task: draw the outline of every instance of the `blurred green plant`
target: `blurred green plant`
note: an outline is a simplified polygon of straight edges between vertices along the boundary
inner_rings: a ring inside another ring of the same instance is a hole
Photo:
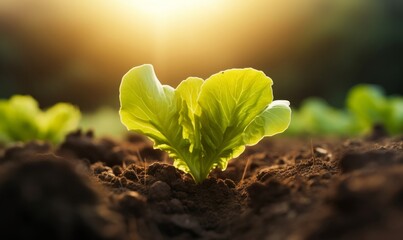
[[[310,98],[304,101],[299,111],[293,110],[293,114],[290,126],[286,133],[298,135],[306,134],[317,135],[349,135],[353,131],[352,120],[352,116],[348,112],[343,110],[339,110],[328,105],[324,100],[317,98]]]
[[[79,126],[85,131],[89,130],[93,130],[97,136],[105,136],[117,138],[122,138],[127,132],[126,128],[121,124],[120,118],[118,114],[116,114],[117,110],[111,107],[102,107],[93,112],[83,113]]]
[[[66,133],[77,128],[81,114],[79,110],[71,104],[65,103],[58,103],[44,111],[40,109],[36,100],[30,96],[15,95],[8,100],[0,100],[0,142],[7,143],[19,141],[44,140],[54,143],[58,143],[62,141]]]
[[[292,135],[304,135],[302,134],[317,135],[350,136],[368,134],[375,125],[382,125],[390,135],[403,134],[403,97],[399,96],[386,97],[381,87],[375,85],[361,84],[352,88],[349,92],[346,99],[346,109],[337,109],[330,106],[322,99],[312,98],[305,100],[299,110],[293,110],[293,117],[289,129],[285,132]]]

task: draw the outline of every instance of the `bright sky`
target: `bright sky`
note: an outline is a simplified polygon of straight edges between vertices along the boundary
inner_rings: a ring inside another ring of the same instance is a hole
[[[292,52],[296,42],[301,40],[296,38],[311,29],[304,24],[316,9],[311,7],[321,0],[296,1],[195,0],[81,0],[64,1],[44,0],[2,0],[0,4],[0,21],[3,16],[14,31],[20,31],[35,49],[42,49],[50,54],[64,54],[73,59],[84,62],[88,61],[104,68],[119,71],[144,63],[153,63],[161,82],[176,83],[191,75],[206,77],[221,70],[234,67],[253,67],[260,68],[269,66],[274,63],[281,64],[285,57]],[[268,66],[259,66],[263,61]]]

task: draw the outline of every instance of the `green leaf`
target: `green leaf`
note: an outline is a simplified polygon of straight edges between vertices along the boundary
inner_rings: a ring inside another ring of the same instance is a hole
[[[195,141],[199,136],[194,136],[195,132],[199,127],[199,125],[195,123],[195,115],[200,113],[200,108],[197,101],[203,82],[203,79],[194,77],[190,77],[180,83],[175,91],[175,96],[180,113],[179,123],[183,128],[183,138]]]
[[[7,104],[7,102],[3,100],[0,100],[0,143],[7,142],[9,142],[10,141],[8,133],[6,131],[8,123],[6,116],[6,112],[8,107]]]
[[[268,136],[272,136],[276,134],[284,132],[288,127],[290,123],[291,119],[291,110],[289,106],[289,101],[281,100],[276,100],[269,104],[269,106],[249,124],[244,133],[244,144],[249,145],[254,145],[258,143],[262,138]]]
[[[35,139],[39,135],[39,130],[37,124],[38,120],[38,116],[40,113],[36,100],[29,96],[15,95],[6,103],[4,110],[4,114],[5,124],[4,131],[5,133],[11,141],[26,141]]]
[[[177,139],[179,131],[168,133],[167,128],[170,122],[178,122],[171,120],[178,116],[176,105],[173,102],[174,90],[167,86],[162,86],[156,77],[152,65],[143,65],[132,69],[123,77],[120,88],[120,100],[121,104],[120,113],[121,119],[125,126],[130,130],[138,131],[151,137],[155,140],[158,140],[157,144],[161,144],[161,145],[169,143],[169,138]]]
[[[204,157],[200,171],[202,176],[207,176],[211,170],[215,167],[225,170],[230,159],[238,156],[245,150],[244,132],[248,125],[259,115],[264,111],[271,102],[273,98],[271,87],[273,81],[262,72],[250,68],[248,69],[234,69],[223,71],[212,76],[206,80],[202,87],[198,102],[201,108],[200,120],[201,126],[201,140],[204,151]]]
[[[384,95],[383,91],[380,87],[373,85],[364,84],[360,84],[352,88],[349,93],[347,97],[347,106],[350,112],[354,115],[356,119],[357,127],[358,131],[362,132],[366,132],[370,131],[372,127],[376,124],[385,124],[385,118],[387,109],[387,101]]]
[[[81,115],[79,110],[75,107],[70,104],[64,103],[58,103],[45,111],[41,114],[38,122],[40,133],[38,137],[39,139],[48,140],[54,143],[61,142],[66,134],[70,131],[74,130],[77,126],[80,120]]]
[[[152,65],[147,64],[133,68],[123,77],[120,88],[120,115],[122,123],[130,130],[147,135],[155,144],[155,148],[167,151],[170,157],[174,158],[176,167],[187,172],[192,172],[193,160],[190,150],[191,145],[190,141],[182,139],[183,133],[183,127],[179,122],[181,121],[183,125],[190,117],[186,117],[185,113],[180,114],[180,111],[185,112],[182,108],[188,107],[187,111],[191,111],[187,104],[192,102],[190,97],[186,96],[185,89],[175,95],[174,89],[168,86],[164,86],[160,83],[155,74]],[[186,104],[181,103],[182,96]],[[189,84],[185,84],[181,87],[185,88]],[[192,123],[186,123],[188,126]]]
[[[386,116],[385,122],[387,130],[392,134],[402,134],[403,132],[403,97],[392,97],[388,99],[387,115]]]

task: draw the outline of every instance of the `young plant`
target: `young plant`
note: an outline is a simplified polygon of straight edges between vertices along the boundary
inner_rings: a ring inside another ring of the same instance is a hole
[[[264,136],[271,136],[286,130],[290,122],[291,114],[288,101],[273,101],[272,87],[272,80],[262,72],[251,68],[243,69],[231,69],[217,73],[205,80],[195,77],[190,77],[180,83],[176,89],[160,83],[155,74],[152,65],[147,64],[133,68],[123,77],[120,88],[120,115],[122,123],[130,130],[146,135],[155,143],[155,148],[166,151],[174,160],[174,166],[190,174],[197,183],[201,183],[215,166],[225,171],[229,160],[240,155],[247,145],[253,145],[259,142]]]
[[[360,130],[361,132],[366,133],[370,131],[375,124],[380,124],[392,135],[403,133],[403,99],[401,96],[389,97],[385,96],[383,89],[375,85],[365,84],[360,84],[351,89],[347,97],[347,107],[354,117],[356,122],[356,128]]]
[[[7,100],[0,100],[0,142],[7,142],[37,140],[46,140],[55,143],[62,141],[66,133],[76,128],[80,118],[80,111],[75,107],[66,103],[58,103],[45,111],[41,111],[36,100],[29,96],[16,95]]]
[[[349,136],[360,134],[368,134],[376,124],[382,125],[390,135],[397,135],[403,133],[403,97],[397,96],[387,97],[379,86],[367,84],[359,84],[350,89],[346,99],[346,109],[337,109],[330,106],[323,100],[315,98],[311,98],[304,101],[299,111],[294,111],[291,124],[287,133],[295,135],[301,135],[305,134],[320,135]]]
[[[324,100],[317,98],[309,98],[303,102],[299,111],[293,111],[293,117],[287,133],[293,135],[303,134],[314,135],[343,136],[353,135],[354,126],[351,114],[345,111],[334,108],[328,105]]]

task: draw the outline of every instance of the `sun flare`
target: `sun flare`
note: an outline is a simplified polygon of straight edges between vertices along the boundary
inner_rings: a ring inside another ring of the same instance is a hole
[[[122,0],[125,4],[140,13],[158,19],[169,17],[171,18],[176,16],[180,16],[185,14],[189,14],[189,12],[202,11],[207,9],[205,8],[217,5],[217,1],[211,0]]]

